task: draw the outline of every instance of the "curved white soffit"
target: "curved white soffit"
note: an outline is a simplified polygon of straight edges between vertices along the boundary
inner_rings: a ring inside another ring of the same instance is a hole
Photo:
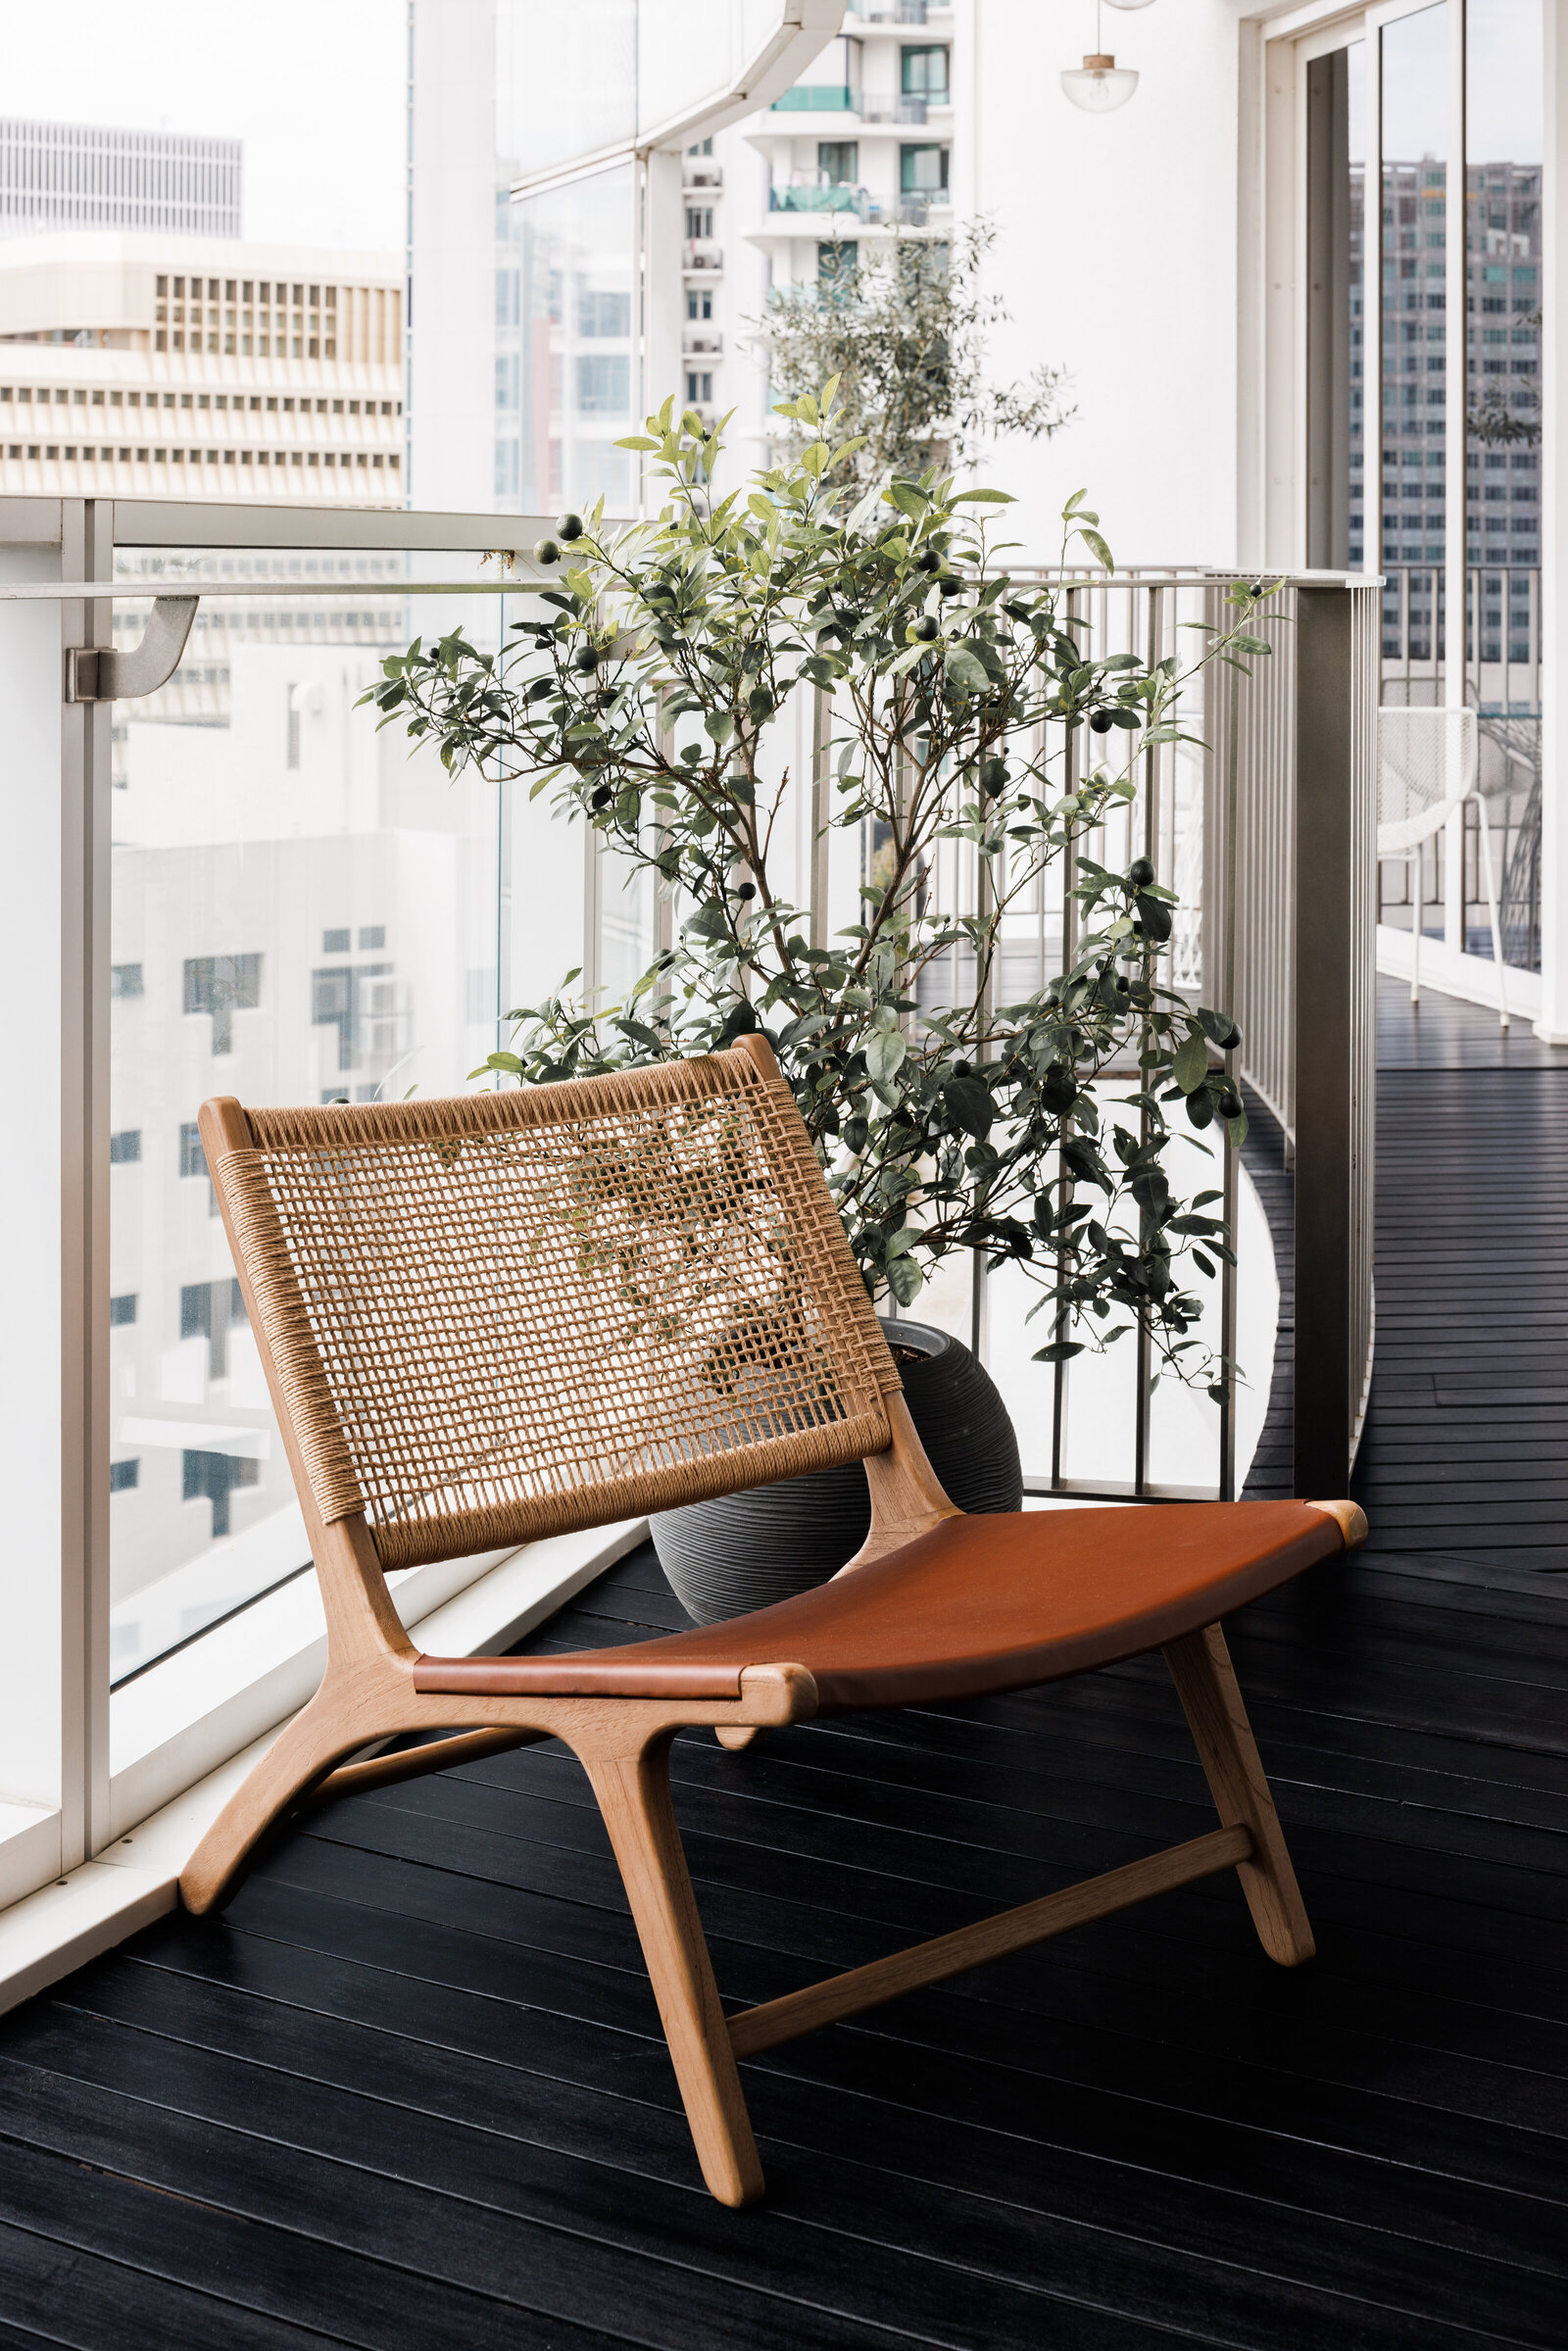
[[[796,82],[831,38],[843,29],[846,0],[785,0],[780,20],[763,47],[729,86],[714,90],[638,135],[554,166],[549,171],[520,177],[509,189],[513,201],[537,194],[654,149],[682,148],[771,103]]]

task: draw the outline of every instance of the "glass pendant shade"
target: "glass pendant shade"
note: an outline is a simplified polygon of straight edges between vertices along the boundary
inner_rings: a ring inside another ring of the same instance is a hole
[[[1139,76],[1136,71],[1116,68],[1113,55],[1096,54],[1084,57],[1082,70],[1064,70],[1059,76],[1063,92],[1076,107],[1094,114],[1106,114],[1119,108],[1129,100],[1137,87]]]

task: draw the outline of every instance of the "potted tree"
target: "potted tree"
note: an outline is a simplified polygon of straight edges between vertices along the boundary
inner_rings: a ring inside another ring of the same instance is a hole
[[[612,1071],[766,1032],[796,1097],[871,1295],[903,1311],[915,1305],[929,1268],[958,1250],[1020,1266],[1038,1283],[1045,1362],[1145,1328],[1163,1365],[1221,1394],[1234,1368],[1203,1347],[1194,1282],[1229,1253],[1217,1181],[1182,1198],[1170,1163],[1177,1135],[1239,1146],[1246,1118],[1221,1055],[1240,1041],[1227,1013],[1190,1004],[1162,974],[1175,899],[1144,857],[1114,872],[1087,853],[1106,815],[1133,797],[1135,757],[1175,736],[1186,670],[1096,650],[1070,608],[1063,565],[1073,541],[1108,569],[1112,559],[1080,493],[1063,514],[1062,568],[1027,586],[1009,576],[987,527],[1008,498],[930,472],[865,488],[853,478],[856,441],[833,445],[834,382],[782,408],[805,445],[723,498],[715,492],[723,436],[666,405],[631,441],[669,486],[659,518],[605,534],[600,514],[564,516],[534,554],[552,577],[544,616],[520,621],[501,655],[479,654],[459,632],[389,659],[371,696],[383,718],[438,743],[445,765],[521,777],[596,829],[675,902],[676,937],[616,1005],[561,992],[514,1013],[513,1044],[474,1072],[530,1084]],[[674,1514],[655,1535],[687,1605],[708,1619],[821,1579],[857,1547],[864,1481],[853,1470]],[[812,688],[830,700],[831,826],[863,829],[875,845],[858,920],[823,942],[781,885],[778,843],[792,779],[764,780],[764,746],[790,696]],[[1016,1442],[981,1368],[939,1333],[893,1324],[913,1413],[957,1499],[1005,1509],[1019,1500]],[[1079,942],[1068,969],[1018,1004],[997,1002],[1001,924],[1021,894],[1072,854]],[[990,879],[974,912],[943,911],[926,888],[938,843],[963,843]],[[1236,589],[1232,616],[1192,664],[1267,653],[1247,625],[1265,590]],[[1109,1113],[1099,1079],[1111,1062],[1133,1065],[1131,1125]],[[1079,746],[1071,785],[1053,766],[1069,741]]]

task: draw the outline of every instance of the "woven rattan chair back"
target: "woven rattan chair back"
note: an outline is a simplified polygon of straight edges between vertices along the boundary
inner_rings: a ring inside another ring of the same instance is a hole
[[[298,1457],[324,1524],[363,1512],[383,1569],[552,1536],[857,1459],[886,1447],[898,1377],[793,1100],[765,1051],[742,1048],[625,1075],[443,1101],[244,1112],[249,1147],[234,1146],[236,1104],[209,1104],[202,1127],[252,1310],[264,1331]]]

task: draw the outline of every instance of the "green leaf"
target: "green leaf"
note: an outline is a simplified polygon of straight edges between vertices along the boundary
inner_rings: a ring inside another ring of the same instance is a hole
[[[907,1043],[903,1033],[896,1029],[876,1030],[865,1047],[866,1068],[873,1082],[881,1086],[889,1086],[907,1056]]]
[[[651,452],[657,453],[662,445],[660,441],[643,436],[630,436],[613,443],[615,447],[636,451]]]
[[[1092,554],[1107,571],[1115,571],[1114,560],[1106,543],[1098,531],[1085,527],[1077,532]]]
[[[906,1254],[896,1258],[885,1268],[889,1288],[900,1306],[907,1306],[913,1302],[923,1285],[922,1271],[914,1258]]]
[[[723,902],[715,899],[702,906],[684,926],[688,934],[704,939],[720,940],[729,935],[729,924]]]
[[[1068,1341],[1057,1341],[1035,1351],[1032,1359],[1038,1362],[1057,1363],[1066,1361],[1080,1352],[1085,1351],[1084,1343]]]
[[[1174,1080],[1184,1095],[1193,1095],[1203,1083],[1207,1074],[1207,1041],[1199,1029],[1188,1035],[1174,1056],[1172,1072]]]
[[[985,1140],[993,1125],[994,1105],[990,1092],[983,1082],[971,1076],[950,1078],[943,1088],[943,1098],[951,1113],[963,1131],[979,1141]]]
[[[955,505],[962,503],[977,503],[1001,505],[1017,502],[1012,495],[993,489],[980,488],[957,493],[951,503]]]
[[[948,681],[963,694],[982,693],[990,690],[992,680],[986,667],[975,652],[966,645],[951,645],[946,652],[945,668]]]

